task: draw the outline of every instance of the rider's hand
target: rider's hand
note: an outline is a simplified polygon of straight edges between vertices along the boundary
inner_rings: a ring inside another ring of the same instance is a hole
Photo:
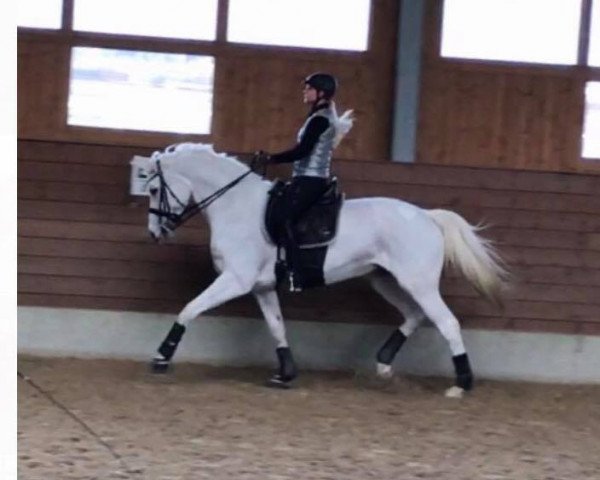
[[[254,154],[253,165],[253,167],[258,168],[263,168],[267,166],[270,162],[270,155],[264,151],[260,150]]]

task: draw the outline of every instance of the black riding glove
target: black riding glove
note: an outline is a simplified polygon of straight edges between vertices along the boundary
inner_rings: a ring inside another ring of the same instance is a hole
[[[267,165],[271,164],[271,156],[267,153],[259,149],[254,155],[252,162],[252,166],[253,170],[261,169],[265,169]]]

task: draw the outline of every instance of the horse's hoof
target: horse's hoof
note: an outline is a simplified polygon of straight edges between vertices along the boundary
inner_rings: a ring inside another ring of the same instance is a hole
[[[451,387],[445,391],[445,397],[450,398],[460,399],[464,397],[465,391],[463,388],[457,386],[453,386]]]
[[[152,373],[159,374],[163,374],[167,372],[169,368],[169,361],[164,359],[154,358],[152,361],[150,366]]]
[[[389,380],[391,379],[393,375],[393,371],[391,365],[380,363],[378,361],[377,365],[377,369],[376,373],[379,378],[385,380]]]
[[[266,386],[270,388],[283,389],[288,389],[292,388],[291,380],[284,379],[279,375],[275,375],[268,380],[267,379]]]

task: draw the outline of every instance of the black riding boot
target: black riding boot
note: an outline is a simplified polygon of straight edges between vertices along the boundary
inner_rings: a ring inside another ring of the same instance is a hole
[[[275,264],[275,270],[276,284],[277,288],[278,288],[286,284],[288,277],[288,268],[286,259],[281,258],[279,250],[286,248],[283,246],[278,246],[278,257]]]
[[[285,226],[285,238],[284,242],[286,254],[286,263],[288,272],[289,290],[291,292],[298,292],[302,291],[302,279],[299,258],[299,250],[294,238],[292,223],[288,221]]]

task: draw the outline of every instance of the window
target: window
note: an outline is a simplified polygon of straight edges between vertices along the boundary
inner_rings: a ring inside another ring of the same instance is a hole
[[[276,0],[229,0],[229,11],[227,39],[233,42],[286,46],[363,51],[367,50],[370,13],[370,0]]]
[[[74,0],[73,29],[82,31],[178,38],[181,39],[214,40],[216,36],[217,0]]]
[[[600,82],[587,82],[585,93],[585,102],[584,125],[582,139],[582,157],[589,159],[600,159]],[[600,67],[600,0],[594,0],[592,3],[591,19],[589,37],[588,65],[594,67]]]
[[[595,0],[592,4],[591,24],[590,29],[589,40],[588,65],[598,67],[600,67],[600,0]]]
[[[444,5],[441,54],[446,57],[570,65],[577,63],[580,13],[582,0],[445,0]]]
[[[583,137],[582,140],[582,157],[587,158],[600,159],[600,82],[588,82],[586,88],[585,96],[586,100]]]
[[[60,29],[62,22],[62,0],[19,0],[17,3],[18,12],[17,17],[17,25],[22,27],[56,29]]]
[[[93,48],[75,47],[72,51],[68,108],[68,125],[199,134],[209,133],[211,124],[214,64],[214,57]]]

